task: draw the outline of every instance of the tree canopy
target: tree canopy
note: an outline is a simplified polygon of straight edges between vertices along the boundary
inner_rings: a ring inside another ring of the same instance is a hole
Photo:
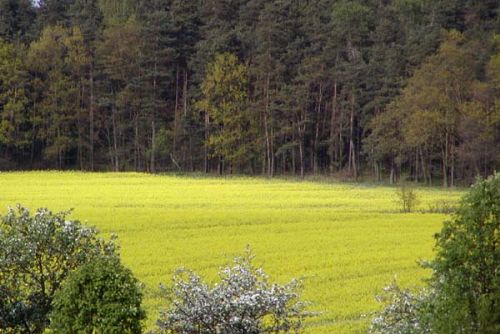
[[[274,175],[334,174],[354,178],[363,175],[395,182],[401,178],[447,186],[473,182],[475,175],[487,175],[499,168],[499,32],[499,1],[429,0],[319,0],[300,2],[289,0],[237,0],[209,1],[145,0],[137,1],[91,0],[39,1],[37,6],[26,0],[0,0],[0,102],[0,169],[56,169],[163,171],[173,170]],[[227,96],[227,100],[215,99],[215,89]],[[239,84],[221,77],[237,74]]]

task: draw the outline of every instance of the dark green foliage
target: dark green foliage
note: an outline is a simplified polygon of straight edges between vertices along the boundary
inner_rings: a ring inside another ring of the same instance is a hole
[[[202,85],[216,54],[231,53],[248,68],[245,102],[252,124],[252,135],[230,149],[242,156],[251,145],[251,153],[229,172],[274,175],[338,174],[352,178],[373,173],[377,180],[387,178],[393,183],[404,174],[415,181],[430,183],[439,178],[445,186],[473,182],[475,175],[486,176],[498,167],[498,126],[500,119],[495,61],[498,56],[499,2],[468,0],[317,0],[311,1],[265,0],[42,0],[35,7],[26,0],[1,0],[0,5],[0,36],[17,50],[23,50],[34,39],[20,63],[27,63],[23,80],[24,96],[12,116],[2,121],[6,124],[19,119],[22,123],[15,132],[22,144],[0,144],[0,161],[3,168],[45,168],[93,170],[131,170],[155,172],[173,170],[216,172],[221,170],[221,159],[210,154],[208,138],[215,125],[197,105],[203,98]],[[78,28],[83,44],[70,64],[67,55],[76,51],[58,39],[78,35],[73,28]],[[1,84],[0,91],[9,90],[8,83],[18,81],[14,73]],[[55,39],[52,48],[47,43],[47,37]],[[44,43],[46,55],[37,52]],[[161,135],[161,147],[155,145]]]
[[[402,290],[393,284],[388,290],[389,298],[381,301],[388,305],[372,321],[371,332],[385,334],[395,333],[412,334],[437,333],[441,334],[464,333],[480,333],[489,334],[498,333],[500,329],[500,275],[499,271],[500,257],[499,239],[500,223],[500,174],[496,173],[485,180],[479,179],[463,199],[452,219],[445,222],[441,232],[436,235],[437,243],[437,254],[435,260],[423,265],[431,268],[433,272],[426,288],[416,295]]]
[[[75,0],[39,0],[38,3],[38,23],[40,30],[47,26],[54,25],[58,25],[69,26],[71,22],[70,11],[71,8],[75,2]]]
[[[89,44],[95,41],[95,40],[100,34],[102,29],[103,19],[103,15],[99,7],[98,0],[75,0],[69,10],[70,16],[74,25],[79,27],[86,43]]]
[[[52,304],[53,308],[50,318],[51,323],[50,328],[52,333],[95,333],[124,334],[141,334],[141,321],[146,316],[141,307],[142,294],[139,284],[129,269],[125,268],[116,256],[109,257],[101,257],[80,267],[69,275],[56,293]]]
[[[27,92],[28,80],[28,74],[26,70],[26,65],[23,61],[23,54],[26,50],[20,45],[9,44],[0,39],[0,80],[0,152],[9,159],[14,162],[17,153],[29,147],[30,139],[26,131],[29,127],[30,119],[27,108],[28,100]]]
[[[26,208],[19,206],[15,209],[11,209],[0,219],[0,297],[0,331],[19,333],[42,333],[48,324],[48,315],[52,308],[51,305],[54,295],[70,272],[82,265],[101,255],[110,255],[115,253],[114,241],[106,242],[97,237],[96,230],[82,226],[78,221],[68,220],[69,212],[52,213],[46,209],[38,209],[32,216]]]
[[[35,10],[31,1],[29,0],[0,0],[0,38],[10,42],[15,41],[19,41],[28,42],[33,36],[33,25],[35,17]]]
[[[437,236],[437,255],[430,265],[434,272],[429,286],[436,291],[436,296],[431,301],[433,308],[432,328],[437,333],[497,333],[500,329],[500,274],[499,270],[500,260],[499,236],[500,226],[500,174],[497,173],[486,180],[479,180],[464,198],[453,219],[445,222],[442,230]]]

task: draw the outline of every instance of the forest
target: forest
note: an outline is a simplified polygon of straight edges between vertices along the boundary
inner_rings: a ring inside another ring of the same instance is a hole
[[[277,176],[332,175],[350,179],[367,178],[392,182],[402,179],[447,187],[470,182],[478,175],[487,176],[500,167],[500,2],[494,0],[99,0],[0,0],[0,170],[44,169],[98,171],[191,172]]]

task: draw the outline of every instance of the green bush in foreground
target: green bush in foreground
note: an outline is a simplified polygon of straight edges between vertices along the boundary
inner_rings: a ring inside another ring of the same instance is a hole
[[[50,318],[52,332],[56,334],[77,333],[136,334],[141,333],[141,320],[145,318],[145,313],[141,307],[142,293],[138,282],[133,276],[130,270],[124,267],[117,257],[103,257],[82,266],[68,276],[61,288],[55,295],[53,303],[53,310]]]
[[[496,174],[485,180],[479,180],[464,198],[454,218],[450,221],[446,221],[442,230],[437,236],[437,256],[430,264],[433,274],[429,287],[437,292],[432,301],[434,315],[431,320],[431,325],[436,333],[500,333],[500,174]]]
[[[500,333],[500,175],[496,174],[485,180],[479,180],[464,197],[453,219],[445,222],[442,230],[437,236],[437,254],[435,259],[427,265],[433,272],[428,288],[422,293],[415,295],[393,288],[386,308],[372,321],[371,333],[397,333],[401,334],[428,333],[450,334],[459,333]]]
[[[95,229],[85,227],[78,221],[67,219],[69,212],[53,213],[46,209],[39,209],[32,215],[25,207],[19,206],[15,209],[9,209],[6,215],[0,218],[0,333],[28,333],[33,334],[42,333],[48,325],[48,315],[51,310],[53,296],[69,273],[84,264],[99,256],[114,254],[116,249],[113,240],[106,242],[98,237]]]

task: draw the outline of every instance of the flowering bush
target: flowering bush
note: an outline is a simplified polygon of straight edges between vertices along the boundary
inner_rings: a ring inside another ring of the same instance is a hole
[[[424,290],[417,294],[413,294],[409,291],[400,289],[394,280],[392,284],[384,288],[385,295],[377,296],[378,301],[385,304],[385,308],[371,321],[370,333],[377,334],[427,334],[431,333],[428,324],[426,323],[425,310],[427,306],[427,301],[430,295],[428,291]]]
[[[218,333],[222,334],[285,333],[299,333],[305,317],[312,314],[305,311],[306,304],[300,300],[298,291],[301,285],[301,280],[292,280],[289,284],[282,285],[270,283],[268,277],[263,270],[252,266],[252,255],[248,251],[245,256],[234,259],[234,266],[222,268],[219,273],[220,282],[212,286],[204,283],[200,277],[191,271],[179,270],[174,276],[173,285],[166,293],[171,299],[171,304],[169,309],[161,314],[158,324],[160,333],[183,334],[211,334]]]

